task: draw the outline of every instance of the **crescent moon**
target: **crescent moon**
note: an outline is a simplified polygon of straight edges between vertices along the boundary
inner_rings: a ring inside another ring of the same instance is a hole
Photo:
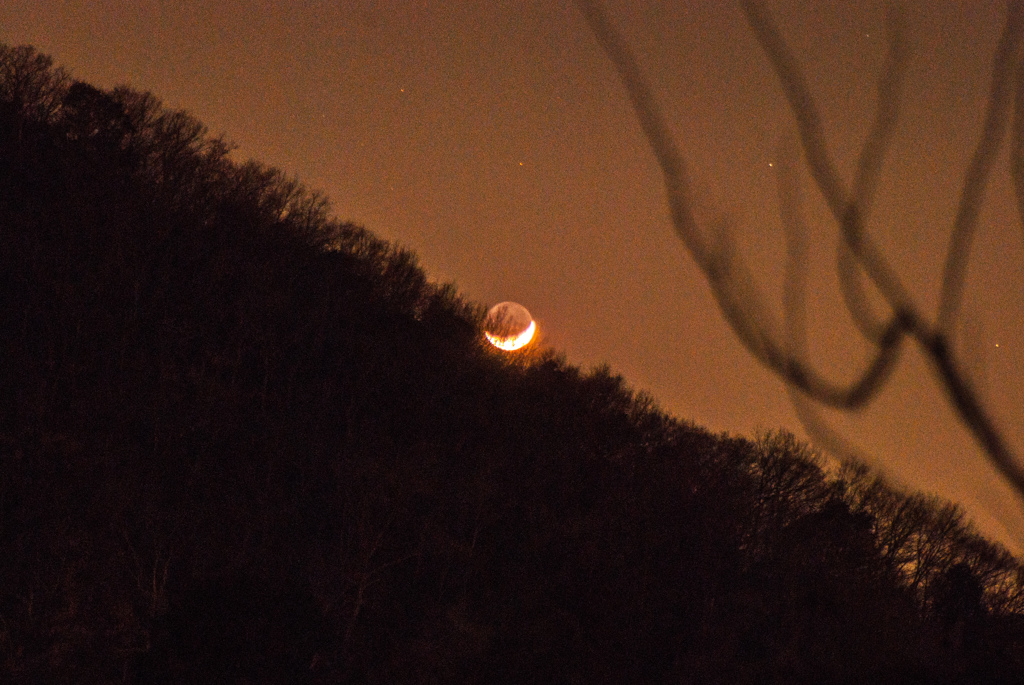
[[[521,348],[531,341],[536,330],[536,326],[535,322],[531,320],[529,326],[521,333],[515,336],[503,337],[494,336],[489,333],[485,333],[486,337],[491,344],[500,349],[507,351],[513,351]]]

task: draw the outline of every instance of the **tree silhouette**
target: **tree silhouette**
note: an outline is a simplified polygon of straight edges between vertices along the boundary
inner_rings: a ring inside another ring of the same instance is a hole
[[[421,683],[426,682],[698,682],[707,683],[934,682],[960,675],[968,682],[1019,682],[1024,671],[1024,568],[1006,550],[976,535],[955,505],[893,489],[879,476],[852,462],[831,473],[816,454],[788,432],[751,439],[720,436],[669,416],[605,366],[583,371],[548,349],[506,356],[483,339],[485,309],[428,280],[411,253],[330,217],[324,200],[273,168],[230,160],[227,146],[185,113],[166,111],[154,96],[124,88],[101,90],[73,80],[31,49],[0,46],[0,605],[0,678],[4,683],[301,682]]]
[[[782,160],[779,183],[780,208],[787,241],[784,312],[781,322],[772,319],[748,266],[739,257],[724,225],[698,226],[685,162],[641,67],[597,0],[577,0],[593,32],[618,71],[647,140],[663,173],[672,221],[678,235],[706,277],[723,314],[740,341],[755,358],[787,382],[798,414],[810,434],[825,447],[846,452],[846,444],[823,423],[807,399],[829,407],[850,410],[864,406],[878,394],[896,365],[901,348],[908,339],[915,341],[932,362],[935,373],[951,404],[996,469],[1024,501],[1024,468],[981,400],[952,345],[953,334],[960,312],[966,270],[983,195],[1012,117],[1011,166],[1020,212],[1024,219],[1024,85],[1021,44],[1024,37],[1024,3],[1009,2],[1005,27],[995,51],[984,126],[962,183],[942,280],[937,314],[931,318],[915,306],[896,269],[864,228],[896,122],[909,52],[902,13],[893,7],[888,15],[889,55],[879,82],[875,116],[861,151],[852,185],[843,182],[830,155],[820,114],[795,56],[787,46],[770,13],[756,0],[739,0],[746,19],[780,83],[796,123],[804,161],[842,234],[837,269],[845,304],[863,339],[873,347],[872,357],[852,383],[838,384],[816,371],[807,355],[804,260],[807,237],[798,185],[796,152],[789,150]],[[885,302],[889,314],[881,318],[871,311],[864,285],[865,278]]]

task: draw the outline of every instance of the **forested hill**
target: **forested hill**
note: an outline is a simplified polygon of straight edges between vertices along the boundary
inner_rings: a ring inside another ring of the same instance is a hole
[[[74,80],[29,48],[0,47],[0,681],[7,683],[1018,683],[1024,680],[1024,594],[1020,564],[1003,549],[974,534],[958,507],[921,495],[900,493],[862,466],[829,468],[787,433],[732,439],[667,416],[607,369],[584,372],[550,352],[499,353],[481,340],[482,307],[428,280],[410,253],[329,216],[326,202],[272,168],[232,161],[227,147],[186,114],[164,110],[154,96],[126,89],[104,91]]]

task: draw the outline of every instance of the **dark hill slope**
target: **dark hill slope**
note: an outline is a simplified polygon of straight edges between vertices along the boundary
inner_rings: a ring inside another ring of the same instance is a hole
[[[30,49],[0,47],[0,680],[7,682],[335,682],[626,683],[1018,682],[1024,673],[1019,566],[1005,551],[973,534],[958,509],[922,496],[902,495],[857,466],[828,477],[809,450],[783,433],[752,441],[719,437],[666,416],[604,368],[585,374],[552,354],[501,355],[480,342],[481,308],[427,281],[411,254],[328,217],[325,203],[270,168],[230,161],[226,147],[185,114],[165,111],[153,97],[124,89],[106,92],[72,80]]]

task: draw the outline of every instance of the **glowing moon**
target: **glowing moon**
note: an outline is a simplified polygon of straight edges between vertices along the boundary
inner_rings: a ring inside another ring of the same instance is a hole
[[[536,331],[536,325],[527,309],[519,304],[512,302],[503,302],[496,305],[489,310],[484,325],[485,336],[491,344],[503,350],[510,351],[520,349],[531,341]]]

